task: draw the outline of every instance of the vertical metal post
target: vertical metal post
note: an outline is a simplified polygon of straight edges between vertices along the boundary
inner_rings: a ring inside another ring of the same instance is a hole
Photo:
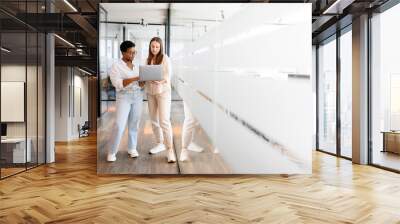
[[[336,152],[337,156],[341,156],[341,64],[340,53],[341,55],[340,48],[340,38],[341,34],[340,30],[337,30],[336,35]]]

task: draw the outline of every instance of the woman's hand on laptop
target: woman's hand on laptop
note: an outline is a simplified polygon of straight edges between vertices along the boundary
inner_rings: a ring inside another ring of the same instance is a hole
[[[151,81],[152,83],[157,84],[162,84],[166,83],[166,80],[162,80],[160,81]]]
[[[135,77],[126,79],[123,80],[123,87],[125,87],[131,83],[137,81],[139,81],[139,76]]]

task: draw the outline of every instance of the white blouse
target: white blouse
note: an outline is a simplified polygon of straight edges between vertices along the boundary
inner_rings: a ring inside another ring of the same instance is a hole
[[[164,53],[162,64],[163,71],[163,75],[164,79],[166,82],[162,84],[156,84],[149,81],[146,81],[145,88],[147,94],[153,95],[160,94],[166,91],[171,91],[171,65],[169,57],[165,54]]]
[[[121,59],[120,59],[116,62],[114,62],[111,68],[110,73],[110,78],[113,85],[116,89],[117,92],[124,91],[133,91],[140,88],[137,81],[133,82],[128,85],[124,87],[123,86],[123,80],[126,79],[135,77],[139,77],[139,73],[138,68],[134,65],[133,69],[130,69],[125,62]]]

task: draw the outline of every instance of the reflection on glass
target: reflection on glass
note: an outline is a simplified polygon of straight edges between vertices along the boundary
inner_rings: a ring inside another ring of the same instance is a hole
[[[148,45],[151,38],[157,36],[164,39],[165,33],[165,25],[155,25],[149,24],[145,26],[141,25],[116,23],[108,23],[106,19],[107,15],[107,11],[100,10],[100,17],[103,18],[100,23],[100,56],[101,98],[102,102],[101,103],[102,113],[112,110],[116,97],[116,92],[114,87],[112,84],[108,74],[112,64],[121,58],[119,46],[123,39],[123,31],[125,28],[125,38],[135,43],[137,51],[134,62],[136,66],[144,63],[148,53]]]
[[[319,120],[318,139],[319,149],[325,151],[332,153],[336,153],[336,40],[334,36],[329,42],[319,46],[318,51],[318,62],[319,66],[318,89],[319,94],[318,97],[319,103],[318,101]]]
[[[341,74],[340,83],[340,108],[341,112],[340,116],[341,124],[341,155],[351,158],[352,156],[352,34],[351,30],[343,34],[340,38],[340,70],[341,68],[340,76]]]
[[[32,27],[20,21],[27,19],[33,24],[38,22],[39,17],[32,15],[35,13],[43,13],[46,9],[45,5],[46,1],[42,0],[40,1],[1,1],[0,6],[13,10],[21,20],[17,20],[1,13],[0,17],[7,22],[1,24],[1,86],[1,122],[2,138],[0,148],[0,156],[1,178],[23,171],[27,168],[31,168],[36,166],[45,162],[45,82],[44,69],[46,57],[45,46],[45,35]]]
[[[107,12],[101,7],[99,7],[99,63],[99,67],[100,73],[99,77],[100,81],[100,101],[101,99],[100,110],[101,114],[102,114],[108,111],[108,103],[110,88],[110,81],[107,74],[108,68],[108,54],[111,54],[107,50],[107,39],[108,35]]]
[[[20,33],[2,33],[1,38],[1,47],[7,51],[2,50],[1,72],[1,122],[3,131],[1,143],[1,161],[2,171],[1,169],[2,178],[25,170],[25,163],[31,161],[30,140],[26,141],[25,103],[26,77],[26,34],[22,32]]]
[[[46,56],[45,47],[46,42],[45,34],[39,32],[38,37],[38,76],[37,80],[38,84],[37,88],[38,90],[38,106],[37,104],[38,110],[38,133],[37,140],[38,138],[37,149],[37,160],[38,164],[45,164],[45,152],[46,154],[45,147],[45,109],[46,111],[45,104],[45,80],[46,82],[45,75]]]
[[[372,19],[372,74],[372,103],[371,110],[372,122],[372,163],[400,171],[400,112],[399,108],[400,96],[400,64],[398,60],[398,54],[400,51],[400,42],[399,44],[400,33],[392,27],[396,27],[396,21],[400,21],[400,5],[397,5],[382,13],[375,15]]]
[[[28,32],[27,35],[27,73],[27,79],[26,92],[27,90],[26,99],[26,103],[27,123],[26,121],[27,129],[27,135],[28,149],[30,149],[30,153],[27,165],[28,168],[33,167],[37,165],[38,151],[37,127],[38,123],[37,117],[38,101],[37,97],[38,97],[37,91],[38,91],[37,85],[38,83],[38,65],[37,67],[38,59],[38,51],[37,47],[38,43],[38,36],[36,32]]]

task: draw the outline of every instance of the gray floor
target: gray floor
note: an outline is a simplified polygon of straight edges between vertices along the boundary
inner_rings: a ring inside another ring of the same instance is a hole
[[[114,114],[110,112],[101,118],[99,122],[98,137],[98,149],[97,170],[98,174],[229,174],[231,172],[219,154],[213,153],[213,147],[207,135],[199,128],[195,136],[195,142],[206,149],[202,153],[193,152],[189,152],[190,160],[183,162],[171,163],[167,163],[167,152],[165,151],[155,155],[151,155],[147,152],[155,145],[155,140],[152,133],[151,124],[149,120],[147,102],[144,102],[142,119],[140,123],[140,130],[138,138],[138,146],[139,158],[129,158],[127,151],[127,132],[126,130],[120,145],[120,149],[117,155],[117,161],[111,163],[106,161],[107,151],[109,147],[109,139],[113,137],[111,132],[114,119]],[[183,105],[182,101],[173,101],[171,109],[171,119],[174,135],[174,147],[178,160],[181,149],[181,130],[184,117],[183,110]]]
[[[219,154],[214,153],[214,148],[209,138],[203,130],[199,126],[196,130],[194,138],[194,142],[205,150],[201,153],[189,151],[189,160],[184,162],[179,162],[179,166],[181,174],[230,174],[231,171],[222,158]],[[175,150],[179,156],[182,148],[181,141],[182,126],[184,118],[183,107],[183,102],[173,102],[171,119],[172,125],[174,129],[174,142]]]
[[[139,158],[130,158],[127,152],[127,133],[126,129],[120,144],[119,151],[117,154],[117,161],[113,162],[107,162],[106,160],[107,152],[110,147],[109,139],[113,138],[113,133],[111,132],[114,121],[114,113],[106,114],[106,117],[102,118],[101,126],[98,132],[98,147],[97,172],[100,174],[175,174],[179,173],[178,165],[175,163],[167,163],[166,155],[166,151],[160,153],[155,155],[150,155],[149,151],[156,143],[152,135],[150,122],[148,118],[147,107],[147,103],[144,103],[142,119],[140,123],[140,130],[138,134],[138,146]]]

